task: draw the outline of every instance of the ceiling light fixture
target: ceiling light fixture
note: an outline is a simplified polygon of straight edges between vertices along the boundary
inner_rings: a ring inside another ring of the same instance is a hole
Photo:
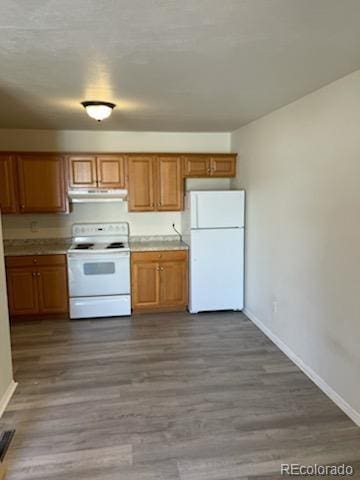
[[[88,115],[99,122],[109,117],[116,105],[113,103],[101,101],[83,101],[81,103],[85,109]]]

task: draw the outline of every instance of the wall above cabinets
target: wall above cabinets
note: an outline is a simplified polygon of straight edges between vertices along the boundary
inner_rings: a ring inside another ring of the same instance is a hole
[[[184,183],[186,178],[228,178],[236,176],[236,154],[159,153],[108,153],[104,154],[80,153],[13,153],[9,152],[0,154],[0,207],[3,213],[69,213],[67,193],[68,188],[128,189],[128,211],[133,212],[152,212],[179,211],[183,210]]]

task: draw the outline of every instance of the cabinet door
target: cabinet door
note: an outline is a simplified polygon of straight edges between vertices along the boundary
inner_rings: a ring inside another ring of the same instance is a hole
[[[15,160],[12,156],[8,155],[0,155],[0,208],[2,213],[16,213],[17,209],[16,194],[16,171]]]
[[[132,262],[132,306],[134,310],[148,309],[159,306],[160,298],[160,285],[159,264],[156,262],[143,260],[145,261],[140,261]]]
[[[79,188],[84,187],[97,187],[96,156],[68,156],[68,165],[70,178],[69,183],[71,187]]]
[[[188,284],[187,279],[188,278],[187,271],[187,262],[183,260],[179,260],[177,261],[166,261],[160,263],[160,302],[162,306],[187,306],[187,301]]]
[[[125,160],[123,156],[104,155],[96,157],[97,174],[98,187],[111,188],[125,188]]]
[[[66,212],[67,206],[65,191],[65,169],[64,158],[56,155],[34,154],[19,155],[18,157],[19,190],[20,200],[20,211],[25,213],[30,212],[44,213],[51,212]]]
[[[183,204],[183,189],[182,166],[181,157],[165,156],[159,156],[157,164],[157,194],[156,209],[160,211],[177,211],[182,210]]]
[[[28,268],[16,268],[12,269],[7,269],[7,285],[8,291],[9,311],[11,315],[29,315],[38,313],[38,300],[36,276],[34,269]]]
[[[236,174],[236,156],[216,156],[211,158],[211,165],[210,167],[211,171],[210,175],[214,177],[234,177]]]
[[[185,157],[184,162],[184,176],[187,177],[199,178],[204,177],[208,177],[210,174],[210,157],[206,155],[198,155],[192,156]]]
[[[66,313],[68,310],[67,276],[65,266],[50,266],[46,267],[41,267],[36,270],[38,288],[39,300],[39,309],[40,313]]]
[[[133,156],[128,158],[128,184],[129,188],[128,197],[128,203],[129,211],[151,211],[155,210],[154,182],[155,158],[151,156],[147,156]]]

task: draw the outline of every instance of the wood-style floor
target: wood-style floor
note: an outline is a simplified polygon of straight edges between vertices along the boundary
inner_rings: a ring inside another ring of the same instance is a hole
[[[0,424],[0,429],[16,427],[17,433],[7,458],[10,468],[8,480],[190,480],[279,479],[280,463],[322,464],[349,463],[357,469],[354,478],[360,478],[360,430],[241,313],[202,314],[193,316],[183,313],[135,316],[127,318],[75,322],[53,321],[18,323],[12,329],[16,379],[20,384]]]

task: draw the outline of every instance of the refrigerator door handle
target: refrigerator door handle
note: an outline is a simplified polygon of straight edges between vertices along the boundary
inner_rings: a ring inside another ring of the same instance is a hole
[[[195,195],[194,198],[195,206],[194,210],[195,214],[194,216],[195,226],[193,227],[198,228],[198,195]]]

